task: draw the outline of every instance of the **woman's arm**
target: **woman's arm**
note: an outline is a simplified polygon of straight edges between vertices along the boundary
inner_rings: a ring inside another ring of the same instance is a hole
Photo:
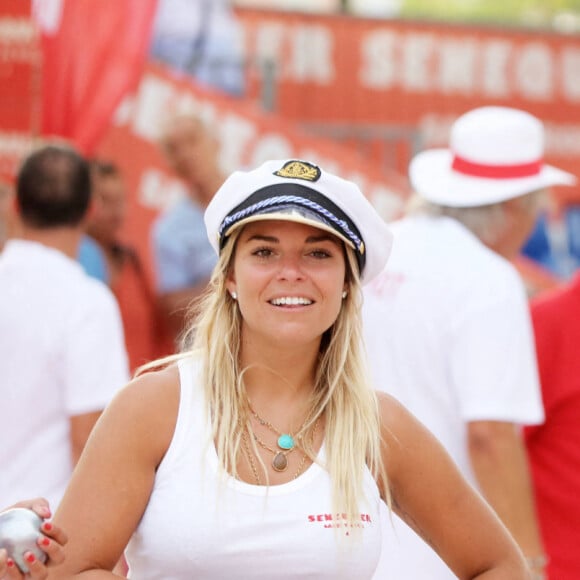
[[[383,456],[392,497],[393,510],[431,546],[460,579],[498,579],[523,580],[529,578],[524,557],[507,530],[492,510],[472,487],[467,483],[450,457],[435,437],[395,399],[383,393],[379,393],[379,397],[383,430]]]
[[[147,505],[154,482],[156,470],[170,443],[174,431],[179,401],[179,388],[177,369],[173,366],[161,371],[144,375],[129,383],[115,398],[102,415],[90,437],[55,516],[54,522],[67,531],[69,538],[65,551],[65,562],[51,574],[50,578],[111,578],[116,577],[111,571],[119,560]]]

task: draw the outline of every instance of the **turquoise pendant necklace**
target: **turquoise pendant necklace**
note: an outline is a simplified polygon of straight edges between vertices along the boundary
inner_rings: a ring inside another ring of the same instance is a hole
[[[289,433],[283,433],[276,428],[268,421],[260,417],[254,409],[250,406],[250,410],[253,415],[256,419],[261,425],[265,426],[273,432],[278,435],[277,444],[279,448],[285,451],[291,451],[295,446],[295,441],[293,436]]]
[[[283,471],[287,468],[288,462],[286,457],[296,446],[296,442],[293,435],[289,433],[283,433],[275,427],[268,421],[259,416],[256,411],[252,408],[251,404],[249,404],[250,411],[260,425],[265,426],[274,433],[278,435],[277,441],[277,445],[280,450],[276,452],[275,450],[269,448],[254,435],[256,439],[262,446],[275,454],[272,464],[273,468],[277,471]],[[299,433],[303,430],[304,425],[300,428]]]
[[[280,434],[277,440],[278,448],[285,450],[289,450],[293,449],[295,445],[294,438],[289,434]]]

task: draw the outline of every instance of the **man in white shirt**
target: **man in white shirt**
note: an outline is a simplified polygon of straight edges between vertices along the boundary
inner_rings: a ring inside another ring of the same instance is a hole
[[[451,454],[464,476],[482,493],[515,538],[539,574],[544,552],[536,521],[526,455],[518,426],[544,421],[527,300],[523,284],[511,262],[533,228],[542,191],[554,184],[572,184],[574,177],[543,163],[543,126],[538,119],[522,111],[498,107],[482,107],[460,117],[452,127],[450,148],[420,152],[411,162],[410,179],[417,196],[409,215],[393,225],[394,245],[388,267],[366,291],[364,306],[365,339],[375,386],[394,395],[428,427]],[[401,578],[417,580],[452,579],[454,575],[418,536],[393,515],[394,531],[386,539],[376,578]]]
[[[84,222],[90,202],[91,189],[89,169],[86,161],[70,148],[47,146],[31,154],[24,162],[17,178],[16,205],[20,221],[19,237],[8,241],[0,257],[0,363],[2,370],[0,385],[0,442],[0,505],[8,505],[23,497],[45,496],[55,510],[89,434],[101,412],[118,388],[128,380],[128,370],[121,320],[115,298],[104,284],[85,275],[76,260],[78,245],[84,230]]]

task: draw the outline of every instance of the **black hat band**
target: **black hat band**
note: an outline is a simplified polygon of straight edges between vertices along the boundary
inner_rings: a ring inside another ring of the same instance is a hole
[[[234,208],[230,212],[223,220],[218,231],[220,250],[224,246],[228,231],[239,222],[255,215],[272,213],[279,209],[286,209],[290,207],[304,208],[309,213],[315,215],[317,219],[334,230],[354,246],[356,256],[360,272],[362,272],[366,259],[364,242],[357,227],[349,217],[335,204],[328,198],[314,189],[302,185],[288,183],[290,184],[276,184],[265,187],[255,192]]]

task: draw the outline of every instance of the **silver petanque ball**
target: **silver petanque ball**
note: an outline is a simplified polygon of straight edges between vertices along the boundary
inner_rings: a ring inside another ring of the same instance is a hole
[[[29,570],[24,558],[24,553],[29,551],[33,553],[39,561],[44,562],[47,556],[38,546],[36,541],[40,534],[40,527],[42,523],[42,519],[35,513],[29,509],[21,508],[13,508],[0,513],[0,548],[6,549],[9,557],[13,559],[23,573],[26,574]]]

